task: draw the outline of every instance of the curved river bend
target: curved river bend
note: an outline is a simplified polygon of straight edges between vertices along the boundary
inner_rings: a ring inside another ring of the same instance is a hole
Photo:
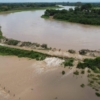
[[[2,26],[2,30],[4,35],[5,36],[9,38],[17,39],[18,40],[25,41],[36,42],[41,44],[44,43],[48,44],[49,47],[53,47],[55,48],[67,50],[70,49],[80,50],[81,49],[87,49],[96,50],[100,49],[100,26],[93,26],[78,24],[66,22],[59,21],[51,19],[44,19],[40,17],[40,16],[44,14],[44,10],[36,10],[34,11],[26,11],[13,13],[5,14],[0,14],[0,25]]]

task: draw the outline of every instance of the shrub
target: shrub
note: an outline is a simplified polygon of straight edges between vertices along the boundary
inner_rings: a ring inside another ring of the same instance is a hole
[[[47,49],[47,47],[48,49],[47,44],[42,44],[41,47]]]
[[[81,50],[80,49],[79,54],[84,55],[88,54],[87,53],[87,51],[85,50]]]
[[[81,74],[84,74],[86,72],[83,70],[82,69]]]
[[[82,68],[83,69],[87,67],[91,69],[96,73],[100,73],[100,57],[98,57],[94,59],[84,59],[84,61],[83,62],[79,62],[77,66],[77,68]]]
[[[20,42],[17,40],[8,40],[6,43],[6,44],[11,45],[16,45]]]
[[[86,86],[83,84],[79,85],[83,88]]]
[[[100,93],[96,92],[95,94],[99,97],[100,97]]]
[[[79,75],[79,72],[77,70],[72,74]]]
[[[88,73],[91,73],[90,69],[89,71],[88,69]]]
[[[68,52],[74,54],[75,52],[75,50],[68,50]]]
[[[72,58],[67,58],[69,59],[65,59],[65,60],[62,64],[65,66],[63,67],[69,66],[73,66],[74,59]]]
[[[65,71],[62,71],[62,75],[66,74],[65,73]]]

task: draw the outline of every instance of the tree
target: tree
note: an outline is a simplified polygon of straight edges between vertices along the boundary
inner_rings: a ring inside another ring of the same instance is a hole
[[[90,10],[92,7],[92,5],[88,3],[89,4],[85,4],[81,6],[81,10]]]

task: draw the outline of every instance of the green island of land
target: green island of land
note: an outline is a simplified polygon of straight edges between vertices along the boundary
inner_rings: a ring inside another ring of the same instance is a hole
[[[97,7],[94,7],[90,4],[83,4],[85,5],[75,7],[75,9],[70,8],[69,10],[64,9],[62,10],[51,10],[49,9],[45,11],[44,15],[42,15],[43,18],[47,18],[52,17],[54,19],[65,21],[71,22],[84,24],[95,25],[100,25],[100,11],[99,7],[95,8]]]

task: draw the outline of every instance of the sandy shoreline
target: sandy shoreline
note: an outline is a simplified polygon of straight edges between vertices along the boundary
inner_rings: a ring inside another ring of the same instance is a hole
[[[87,81],[86,74],[81,77],[80,75],[76,77],[73,73],[74,67],[72,69],[66,68],[64,68],[60,66],[49,65],[44,61],[40,61],[32,60],[25,58],[20,58],[12,56],[0,56],[0,100],[55,100],[53,99],[64,100],[66,99],[71,100],[90,100],[88,99],[95,100],[99,100],[100,98],[99,98],[95,95],[95,91],[89,87],[87,85],[84,89],[80,87],[80,84],[84,83],[87,84]],[[64,71],[65,69],[66,73],[64,76],[61,73],[63,69]]]

